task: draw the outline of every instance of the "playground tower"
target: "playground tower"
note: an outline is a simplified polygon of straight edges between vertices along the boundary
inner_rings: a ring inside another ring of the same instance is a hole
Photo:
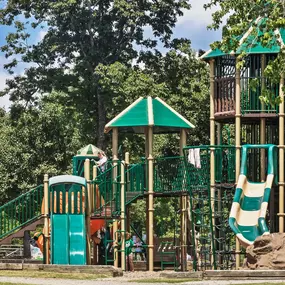
[[[233,190],[227,192],[227,187],[232,187],[238,180],[240,174],[241,158],[241,149],[243,144],[252,144],[256,145],[273,144],[278,146],[278,181],[271,191],[268,212],[266,219],[271,232],[284,232],[284,97],[283,91],[284,83],[284,74],[280,74],[280,80],[277,84],[265,76],[265,70],[271,60],[276,59],[280,50],[280,46],[284,46],[285,34],[283,29],[279,29],[272,33],[274,37],[270,47],[263,47],[258,39],[262,33],[261,26],[265,19],[258,19],[257,24],[257,36],[251,27],[240,37],[239,46],[236,52],[225,53],[220,50],[208,50],[201,58],[209,63],[210,69],[210,145],[214,146],[235,144],[235,183],[227,181],[226,185],[217,184],[216,176],[215,147],[213,149],[211,157],[211,198],[215,201],[220,201],[218,207],[223,207],[223,200],[221,196],[232,200]],[[265,149],[259,148],[248,149],[247,170],[248,168],[247,179],[256,182],[264,182],[266,178],[268,155]],[[273,99],[279,96],[283,99],[279,105],[265,104],[259,98],[266,89]],[[237,239],[235,248],[231,247],[236,255],[236,268],[240,263],[240,244]],[[244,64],[240,66],[238,55],[245,52]],[[229,135],[228,139],[224,139],[227,131]]]

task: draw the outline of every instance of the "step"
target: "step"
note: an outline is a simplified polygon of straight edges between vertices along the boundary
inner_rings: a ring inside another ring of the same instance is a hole
[[[35,231],[37,227],[37,226],[42,225],[44,224],[44,220],[42,216],[37,219],[38,220],[33,221],[12,233],[0,240],[0,245],[5,244],[11,244],[12,240],[12,239],[17,238],[23,238],[24,236],[24,232],[27,231]]]

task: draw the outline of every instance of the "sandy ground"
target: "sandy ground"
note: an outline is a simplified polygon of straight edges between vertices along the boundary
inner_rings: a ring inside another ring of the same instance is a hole
[[[0,277],[0,282],[8,282],[29,284],[48,285],[61,285],[65,284],[72,285],[117,285],[115,284],[124,285],[129,285],[144,284],[142,283],[131,282],[129,281],[140,279],[150,279],[155,278],[159,279],[159,272],[135,272],[133,273],[125,273],[123,277],[109,278],[100,279],[94,280],[79,280],[61,279],[35,278],[13,277]],[[237,281],[239,280],[223,281],[218,281],[200,281],[180,283],[178,284],[205,285],[219,285],[242,284],[251,284],[268,282],[273,283],[281,283],[285,284],[285,280],[268,280],[264,281],[260,280],[245,280]],[[144,283],[147,284],[156,284],[167,285],[167,283]]]

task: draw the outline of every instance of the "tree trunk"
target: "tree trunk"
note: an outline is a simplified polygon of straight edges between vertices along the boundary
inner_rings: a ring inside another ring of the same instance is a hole
[[[104,100],[104,95],[100,93],[100,89],[99,91],[97,87],[97,96],[98,110],[97,133],[97,147],[104,150],[106,147],[105,137],[104,130],[106,123],[106,110]]]

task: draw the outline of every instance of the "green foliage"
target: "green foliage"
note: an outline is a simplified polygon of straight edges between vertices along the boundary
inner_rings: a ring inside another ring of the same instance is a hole
[[[8,0],[4,8],[0,10],[0,25],[14,26],[15,31],[6,36],[6,44],[2,46],[1,50],[10,61],[4,66],[11,74],[17,65],[19,57],[24,62],[32,65],[23,76],[17,76],[7,82],[8,86],[2,94],[9,94],[12,101],[16,103],[33,104],[37,102],[38,94],[54,90],[63,92],[69,95],[69,101],[88,117],[92,125],[97,127],[95,133],[88,123],[82,127],[93,131],[93,140],[97,137],[97,146],[103,149],[106,145],[104,127],[107,122],[108,109],[114,107],[107,105],[117,94],[105,94],[100,91],[106,86],[101,86],[102,65],[108,66],[118,61],[123,64],[130,66],[132,60],[137,59],[139,55],[136,46],[147,49],[155,49],[160,41],[166,49],[171,47],[172,30],[179,16],[183,14],[182,10],[191,8],[187,0],[153,1],[104,0],[66,1],[33,0],[29,1],[15,0]],[[26,31],[28,27],[36,28],[41,26],[47,26],[47,32],[42,41],[34,45],[29,43],[30,34]],[[144,29],[147,26],[151,28],[153,36],[149,38],[145,36]],[[146,52],[142,52],[140,57],[144,56]]]

